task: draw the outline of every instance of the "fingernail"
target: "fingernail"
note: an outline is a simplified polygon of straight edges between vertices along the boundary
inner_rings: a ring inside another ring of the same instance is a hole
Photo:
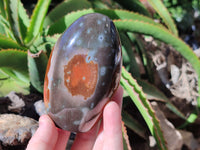
[[[39,119],[39,126],[46,124],[48,121],[48,123],[52,123],[51,119],[46,115],[42,115]]]
[[[39,126],[43,125],[45,121],[43,120],[45,120],[45,116],[43,114],[39,119]]]

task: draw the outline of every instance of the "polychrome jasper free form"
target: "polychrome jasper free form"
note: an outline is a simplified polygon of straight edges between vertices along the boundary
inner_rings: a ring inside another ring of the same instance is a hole
[[[119,84],[122,59],[121,50],[121,46],[118,33],[112,21],[106,16],[96,13],[88,14],[81,17],[72,24],[62,35],[58,40],[50,56],[45,77],[44,94],[45,105],[46,105],[48,114],[54,121],[57,126],[65,130],[79,132],[86,132],[93,126],[98,119],[101,113],[103,108],[117,88]]]

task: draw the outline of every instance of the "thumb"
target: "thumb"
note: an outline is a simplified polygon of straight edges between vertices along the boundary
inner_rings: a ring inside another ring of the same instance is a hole
[[[57,141],[58,137],[58,133],[56,128],[53,122],[49,117],[48,115],[44,115],[40,117],[39,122],[39,127],[29,142],[27,148],[27,150],[37,150],[35,149],[42,150],[53,150]]]

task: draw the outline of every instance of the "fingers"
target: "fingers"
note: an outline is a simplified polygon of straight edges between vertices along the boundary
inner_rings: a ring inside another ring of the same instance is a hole
[[[120,85],[119,87],[115,93],[112,97],[110,102],[105,106],[103,114],[103,121],[101,125],[99,134],[97,138],[94,146],[94,150],[111,149],[121,150],[123,145],[122,144],[122,137],[121,118],[121,112],[123,92],[123,89]],[[115,130],[115,132],[111,131],[114,130]],[[118,143],[120,145],[117,145]],[[113,146],[115,146],[116,144],[116,147]]]
[[[110,149],[121,150],[123,145],[122,144],[121,118],[121,112],[122,100],[123,90],[121,86],[120,85],[118,89],[115,93],[111,99],[111,101],[105,106],[103,114],[103,121],[102,125],[103,133],[102,131],[98,138],[97,137],[98,133],[100,124],[101,122],[95,124],[95,125],[89,132],[85,133],[78,133],[75,141],[72,147],[72,150],[76,150],[78,149],[85,150],[92,149],[96,139],[100,142],[96,141],[96,142],[99,147],[104,147],[104,149]],[[44,115],[40,117],[39,122],[39,127],[34,135],[29,142],[28,147],[27,145],[27,150],[33,150],[37,149],[42,150],[54,150],[52,149],[60,150],[65,149],[70,133],[71,132],[61,130],[56,128],[53,122],[49,117],[48,115]]]
[[[112,150],[110,149],[118,150],[122,150],[123,148],[122,130],[121,123],[121,111],[119,106],[116,102],[112,102],[111,100],[111,102],[107,104],[104,110],[103,115],[103,134],[104,138],[103,145],[103,150]]]
[[[120,108],[121,111],[122,105],[122,101],[123,93],[123,89],[121,85],[119,85],[118,89],[116,91],[112,97],[111,96],[111,101],[115,101],[118,105]]]
[[[66,148],[67,142],[69,138],[70,134],[70,132],[69,131],[65,131],[61,129],[58,129],[57,127],[58,136],[55,148],[55,150],[65,150]]]
[[[77,134],[74,142],[72,146],[71,150],[92,150],[94,144],[98,133],[100,122],[99,122],[95,124],[93,128],[89,131],[85,133],[79,133]]]
[[[122,108],[123,94],[123,89],[121,85],[120,84],[118,88],[111,98],[110,102],[111,101],[112,101],[116,102],[120,109],[120,112]],[[102,123],[99,130],[99,135],[103,130],[103,125]]]
[[[122,138],[121,119],[121,110],[122,102],[123,90],[121,86],[119,86],[119,87],[115,93],[112,97],[110,102],[105,106],[103,114],[103,124],[100,122],[97,123],[89,132],[85,133],[78,133],[72,147],[72,150],[78,150],[76,149],[86,150],[93,149],[93,145],[94,147],[94,149],[102,149],[103,145],[105,145],[105,143],[103,142],[108,141],[106,143],[106,144],[112,141],[112,144],[113,145],[109,145],[108,149],[110,150],[109,147],[112,149],[118,148],[116,150],[120,149],[121,150],[122,142]],[[102,132],[97,136],[98,131],[99,131],[99,127],[100,123],[102,124],[101,129],[103,132]],[[111,139],[107,141],[107,137],[108,138],[107,136],[111,137]],[[112,140],[114,136],[114,140],[113,142]],[[117,141],[118,143],[116,144],[115,142]],[[106,140],[103,139],[106,138]],[[112,146],[116,145],[115,146],[115,147]],[[94,145],[95,142],[95,147]],[[117,134],[117,138],[116,136]]]
[[[50,150],[54,149],[54,147],[56,143],[58,137],[58,133],[54,124],[50,118],[46,115],[44,115],[40,117],[39,122],[39,127],[34,135],[29,142],[28,147],[27,145],[27,150],[37,150],[35,149],[42,150]]]
[[[27,150],[37,150],[35,149],[42,150],[52,150],[57,149],[62,150],[62,149],[64,150],[66,145],[67,140],[69,136],[70,132],[66,131],[62,131],[62,130],[56,128],[53,122],[49,117],[48,115],[44,115],[40,117],[39,122],[39,127],[36,132],[33,136],[29,142],[28,147],[27,145]]]

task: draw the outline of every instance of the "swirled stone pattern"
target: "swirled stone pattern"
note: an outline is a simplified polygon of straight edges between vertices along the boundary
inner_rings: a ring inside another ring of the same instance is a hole
[[[114,24],[107,16],[97,13],[91,13],[83,16],[76,20],[61,36],[58,40],[53,49],[50,56],[46,72],[44,88],[44,99],[48,114],[53,119],[57,126],[65,130],[80,132],[86,132],[93,126],[98,119],[104,106],[115,91],[119,84],[122,59],[120,39]]]

